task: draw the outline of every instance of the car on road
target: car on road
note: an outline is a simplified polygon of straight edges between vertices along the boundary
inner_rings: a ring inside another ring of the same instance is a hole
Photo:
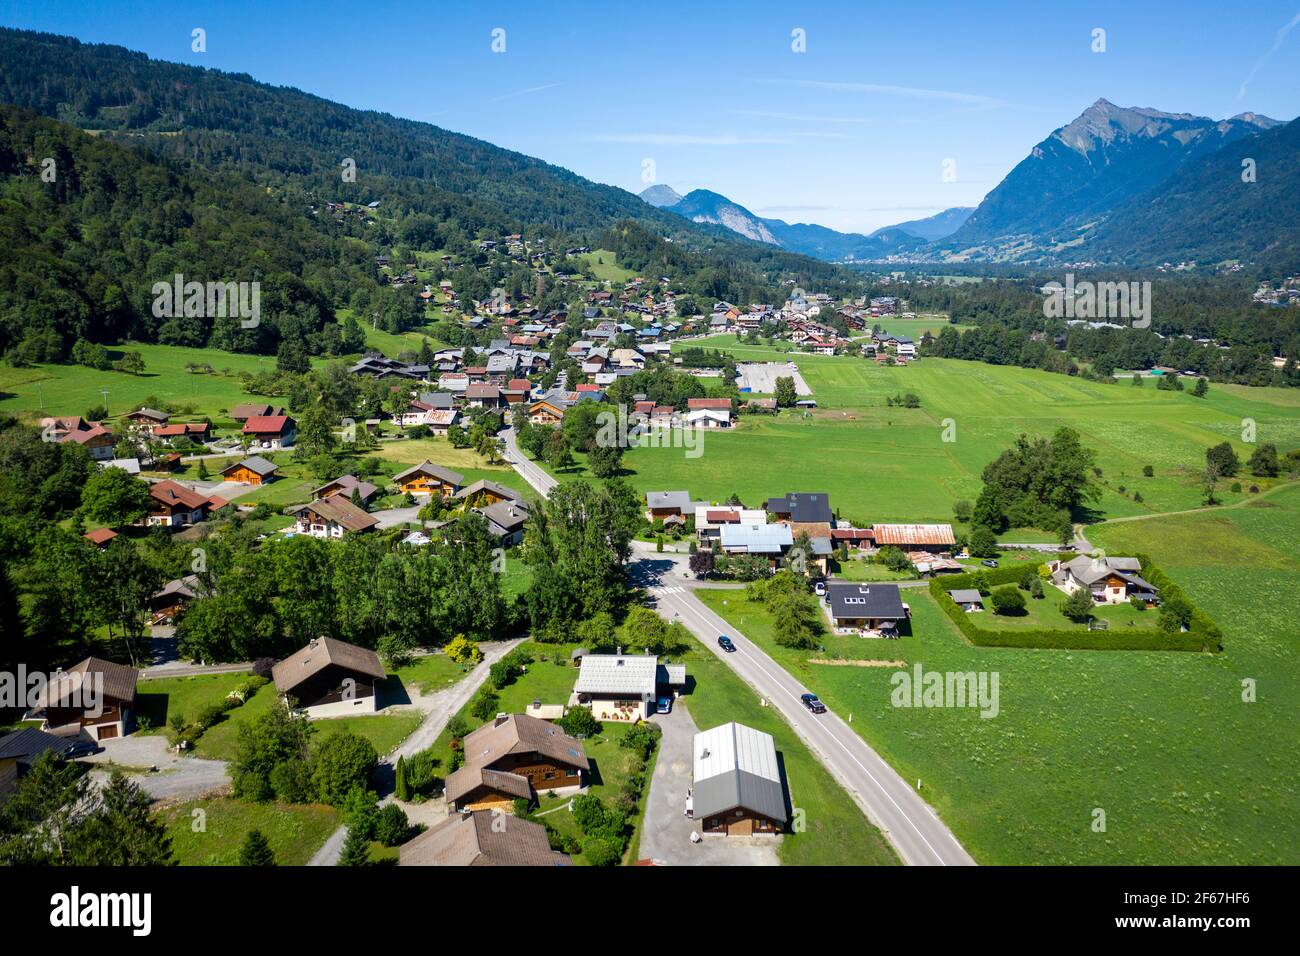
[[[820,580],[815,582],[814,587],[815,594],[820,597],[825,596],[826,594],[826,583]]]
[[[729,637],[725,635],[720,635],[717,642],[719,647],[728,652],[733,652],[737,649]]]
[[[997,560],[993,559],[985,559],[980,562],[984,567],[993,568],[997,568],[998,564]]]
[[[659,697],[657,700],[656,709],[656,713],[661,714],[670,714],[672,707],[672,697]]]
[[[805,707],[815,714],[820,714],[824,713],[828,710],[822,701],[815,695],[810,693],[803,693],[800,698]]]

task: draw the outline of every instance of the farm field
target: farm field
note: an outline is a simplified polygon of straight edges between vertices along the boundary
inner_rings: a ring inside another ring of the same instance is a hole
[[[1200,506],[1204,449],[1227,439],[1244,461],[1252,447],[1240,441],[1243,419],[1255,421],[1258,442],[1272,441],[1281,449],[1300,445],[1300,413],[1280,389],[1230,389],[1213,386],[1205,399],[1124,384],[1108,385],[1044,372],[953,360],[925,359],[906,368],[889,368],[852,357],[799,356],[798,365],[820,406],[809,414],[786,412],[777,417],[742,416],[734,430],[706,433],[701,456],[688,459],[683,448],[636,448],[625,455],[624,466],[638,490],[685,489],[698,499],[721,500],[735,492],[749,504],[789,490],[826,491],[840,517],[861,521],[952,521],[952,501],[977,497],[982,469],[1021,434],[1049,435],[1061,424],[1075,428],[1097,455],[1103,493],[1095,507],[1099,518],[1182,510]],[[767,346],[736,345],[730,335],[690,343],[723,348],[745,359],[771,359],[782,354]],[[911,391],[922,399],[919,410],[886,406],[886,397]],[[1219,495],[1227,503],[1242,500],[1249,491],[1234,493],[1225,481]],[[1268,480],[1245,478],[1244,486],[1269,487]],[[956,437],[951,443],[942,440],[946,426]],[[1151,479],[1141,474],[1148,463],[1155,469]]]
[[[1294,586],[1300,567],[1293,541],[1300,532],[1300,487],[1289,487],[1247,506],[1102,525],[1089,530],[1093,543],[1116,555],[1143,549],[1224,629],[1223,653],[1046,651],[971,647],[922,588],[905,594],[913,616],[913,634],[896,641],[825,636],[826,652],[789,650],[773,644],[767,613],[735,591],[703,590],[699,596],[817,692],[908,780],[921,780],[924,794],[981,864],[1295,864],[1300,862],[1300,807],[1292,784],[1300,770],[1292,716],[1300,702],[1300,599]],[[998,673],[1001,702],[997,716],[987,720],[970,708],[896,708],[890,704],[892,667],[828,666],[809,662],[836,657],[902,661],[929,671]],[[1258,702],[1244,703],[1242,680],[1258,680]],[[1094,811],[1105,811],[1105,832],[1093,831]]]

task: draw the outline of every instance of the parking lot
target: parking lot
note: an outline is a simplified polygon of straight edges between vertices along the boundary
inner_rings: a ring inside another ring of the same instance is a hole
[[[812,396],[811,392],[800,374],[791,363],[774,363],[743,363],[737,365],[737,384],[742,390],[748,387],[753,394],[774,394],[778,377],[793,377],[797,395],[802,396]]]

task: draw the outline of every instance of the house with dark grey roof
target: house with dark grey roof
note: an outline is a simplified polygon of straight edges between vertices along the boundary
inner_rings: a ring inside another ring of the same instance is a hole
[[[960,607],[965,611],[969,613],[983,610],[983,599],[981,593],[978,589],[954,589],[947,592],[949,597]]]
[[[772,736],[742,724],[732,722],[697,733],[694,737],[692,815],[702,833],[727,836],[777,835],[785,829],[790,819],[780,763]]]
[[[0,737],[0,801],[15,790],[19,780],[39,757],[48,751],[58,755],[63,754],[70,745],[69,741],[32,727],[27,727]]]
[[[694,513],[694,508],[688,492],[684,491],[650,491],[645,494],[647,507],[646,512],[647,520],[653,521],[671,517],[683,518]]]
[[[829,502],[829,496],[825,493],[790,493],[781,497],[768,499],[765,505],[772,521],[790,525],[795,535],[806,533],[811,537],[829,537],[835,521]]]
[[[1081,555],[1069,561],[1054,560],[1048,564],[1052,582],[1067,594],[1082,589],[1088,590],[1094,602],[1100,604],[1120,604],[1135,596],[1151,606],[1159,603],[1159,589],[1141,577],[1141,561],[1134,557],[1093,557]]]
[[[859,632],[864,636],[898,637],[900,626],[908,620],[910,609],[902,602],[899,587],[893,584],[867,583],[833,583],[828,586],[825,601],[833,626],[837,632]]]

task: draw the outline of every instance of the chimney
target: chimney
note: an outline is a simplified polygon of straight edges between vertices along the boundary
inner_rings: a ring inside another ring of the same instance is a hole
[[[621,655],[622,653],[622,649],[619,645],[616,649],[616,655]],[[621,660],[619,663],[622,664]]]

